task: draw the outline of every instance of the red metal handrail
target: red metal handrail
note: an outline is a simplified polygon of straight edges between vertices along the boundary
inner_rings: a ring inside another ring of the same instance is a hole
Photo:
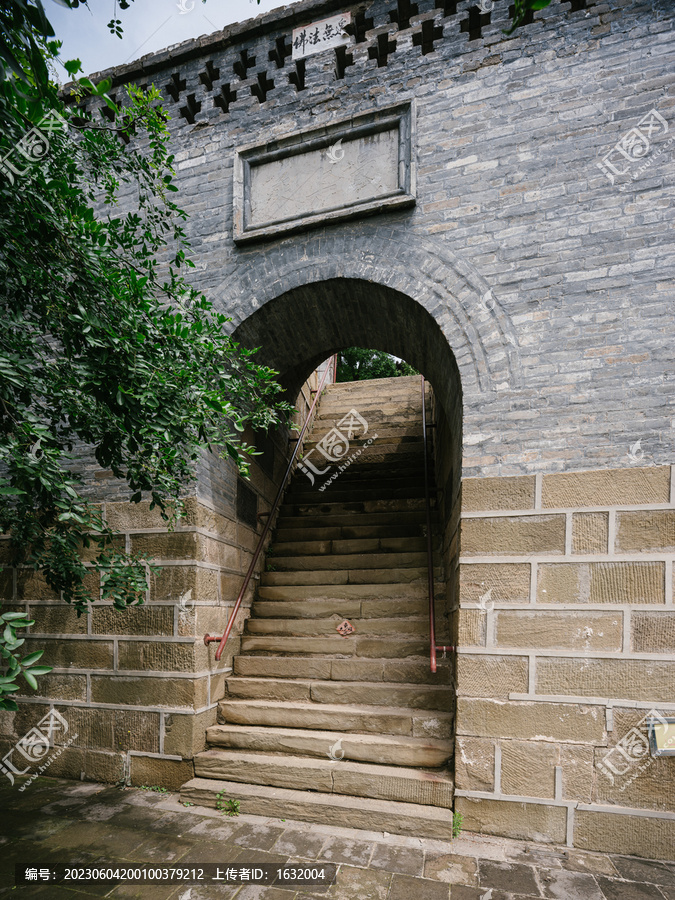
[[[426,516],[427,548],[430,637],[430,666],[432,674],[437,671],[437,663],[436,654],[437,650],[448,651],[454,651],[455,647],[446,645],[437,645],[435,635],[435,609],[434,586],[434,570],[431,528],[430,494],[429,487],[427,437],[426,409],[425,398],[425,378],[421,375],[422,415],[424,463],[425,498]]]
[[[222,637],[213,636],[206,634],[203,639],[206,646],[211,643],[220,642],[214,658],[219,662],[224,649],[254,570],[276,510],[284,490],[298,452],[317,403],[323,390],[330,365],[327,364],[302,428],[271,508],[267,517],[267,521],[261,534],[242,586]],[[334,369],[337,364],[337,358],[333,357]]]

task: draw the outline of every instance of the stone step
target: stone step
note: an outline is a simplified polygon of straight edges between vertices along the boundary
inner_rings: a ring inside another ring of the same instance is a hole
[[[215,779],[193,778],[181,788],[181,802],[215,808],[218,794],[224,793],[225,798],[239,800],[242,813],[342,827],[354,828],[449,841],[452,835],[452,810],[434,806],[315,792],[240,783]]]
[[[264,678],[302,679],[371,682],[405,682],[413,684],[452,684],[454,660],[449,657],[445,659],[439,658],[436,674],[431,672],[428,651],[426,657],[404,659],[338,659],[315,656],[306,658],[298,657],[238,656],[234,658],[234,674],[238,676],[250,676]]]
[[[293,586],[289,585],[261,585],[258,589],[258,597],[262,600],[341,599],[355,599],[360,600],[371,599],[428,599],[428,588],[426,578],[417,582],[407,583],[401,582],[382,584],[371,583],[351,584],[321,584]],[[437,582],[435,586],[435,595],[440,605],[445,593],[445,585]]]
[[[413,553],[394,552],[388,553],[316,553],[310,556],[301,556],[294,554],[285,555],[277,552],[267,558],[267,565],[272,567],[271,571],[278,570],[300,572],[314,572],[324,569],[377,569],[390,568],[401,569],[418,567],[427,565],[427,553],[425,548]],[[275,546],[275,552],[279,549]]]
[[[227,695],[224,699],[250,699],[297,702],[306,702],[372,706],[405,707],[411,709],[423,709],[450,712],[452,708],[452,689],[445,685],[340,681],[334,681],[302,679],[262,678],[231,676],[225,678]]]
[[[379,539],[384,540],[412,540],[416,538],[424,537],[423,530],[425,526],[423,513],[417,522],[383,525],[373,524],[312,526],[313,517],[285,518],[283,527],[277,526],[274,547],[279,543],[289,544],[299,542],[305,542],[309,539],[318,541]],[[431,537],[438,541],[438,533],[434,530]],[[322,517],[318,521],[325,521]]]
[[[403,803],[409,802],[452,809],[454,782],[448,774],[394,766],[387,766],[341,760],[302,758],[256,752],[211,749],[197,754],[194,761],[196,777],[248,784],[268,785],[276,787],[393,801]],[[335,753],[339,758],[340,748]]]
[[[252,725],[263,727],[298,728],[312,730],[399,735],[440,739],[448,739],[452,737],[453,714],[437,710],[431,711],[407,708],[366,706],[343,704],[319,704],[315,702],[225,699],[219,702],[218,719],[219,724]]]
[[[330,619],[337,616],[339,621],[347,617],[354,624],[355,619],[388,618],[402,618],[428,616],[428,600],[374,600],[314,600],[292,601],[254,601],[251,621],[255,619],[295,619]]]
[[[397,510],[394,518],[389,511],[379,512],[368,512],[361,510],[340,511],[333,509],[330,521],[326,523],[326,516],[318,512],[313,515],[306,513],[299,517],[290,512],[284,512],[282,505],[277,523],[277,532],[292,529],[296,531],[300,529],[324,530],[339,531],[338,537],[346,539],[368,537],[404,537],[411,533],[417,536],[421,534],[420,527],[426,524],[426,511],[423,504],[418,504],[416,509]],[[305,530],[303,540],[309,536]],[[367,533],[365,529],[372,529],[372,533]]]
[[[341,616],[330,618],[249,618],[246,622],[245,634],[254,635],[291,635],[295,636],[312,635],[327,637],[336,633],[336,627],[342,620]],[[430,632],[428,616],[419,616],[415,618],[352,618],[348,619],[358,635],[413,635],[422,637]]]
[[[332,585],[385,585],[412,584],[428,581],[428,566],[424,566],[397,568],[375,568],[340,570],[329,569],[316,571],[297,570],[285,571],[266,571],[260,574],[260,587],[266,587],[297,585],[303,586],[320,585],[324,587]],[[437,579],[441,578],[441,570],[437,567],[434,572]]]
[[[330,538],[326,539],[306,540],[306,532],[297,540],[279,540],[277,530],[277,538],[268,554],[268,561],[275,566],[277,559],[288,557],[310,557],[314,559],[321,556],[339,556],[353,558],[352,555],[375,554],[390,554],[399,553],[403,554],[418,553],[426,554],[427,544],[423,536],[405,537],[379,537],[352,539]]]
[[[319,517],[324,520],[324,524],[331,524],[330,519],[334,516],[341,517],[350,516],[353,525],[361,514],[385,513],[389,520],[400,513],[415,512],[425,513],[425,498],[399,498],[391,500],[368,499],[363,501],[332,501],[328,499],[309,504],[293,503],[284,502],[280,508],[281,517],[293,516],[295,518],[309,516]]]
[[[399,482],[398,486],[385,489],[378,487],[349,486],[341,483],[340,478],[330,483],[327,476],[325,480],[317,480],[317,484],[289,491],[286,496],[285,502],[292,505],[316,503],[321,504],[327,501],[331,503],[357,503],[374,500],[380,502],[416,499],[424,496],[424,488],[404,482]]]
[[[395,766],[408,766],[424,768],[440,768],[446,765],[452,754],[452,742],[428,738],[417,738],[400,735],[343,733],[339,731],[324,731],[294,728],[281,728],[266,726],[213,725],[206,729],[207,748],[224,748],[308,757],[330,760],[330,750],[335,747],[334,754],[348,760]]]
[[[429,639],[423,640],[388,638],[380,636],[353,635],[347,638],[342,638],[338,636],[321,638],[316,637],[267,636],[245,635],[241,637],[241,653],[249,655],[308,656],[332,656],[342,659],[357,657],[368,659],[373,658],[397,658],[424,657],[429,653]]]

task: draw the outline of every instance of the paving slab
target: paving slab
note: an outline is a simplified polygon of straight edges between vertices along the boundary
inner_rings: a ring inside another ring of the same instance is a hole
[[[675,900],[675,864],[473,834],[446,841],[337,827],[243,813],[231,819],[216,810],[182,805],[178,795],[42,778],[21,793],[16,785],[0,785],[0,900],[35,898],[77,900],[82,897],[137,898],[144,900],[403,900],[602,900]],[[331,886],[227,884],[179,885],[48,885],[14,886],[14,864],[51,865],[58,863],[107,866],[132,862],[154,865],[215,863],[248,866],[265,863],[281,866],[331,863],[338,866],[336,881]]]

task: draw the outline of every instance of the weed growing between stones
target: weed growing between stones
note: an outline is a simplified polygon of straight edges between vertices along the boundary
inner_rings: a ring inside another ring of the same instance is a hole
[[[232,816],[238,816],[240,811],[240,801],[235,799],[225,799],[226,791],[221,789],[216,795],[216,807],[223,815]]]

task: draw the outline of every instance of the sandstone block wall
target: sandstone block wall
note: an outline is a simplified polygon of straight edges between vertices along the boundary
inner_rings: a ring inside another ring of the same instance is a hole
[[[80,779],[160,785],[176,789],[192,776],[192,757],[205,748],[205,729],[216,722],[216,703],[224,695],[224,676],[229,673],[266,556],[260,558],[221,661],[215,662],[215,647],[203,645],[204,634],[222,635],[264,525],[240,518],[236,492],[251,491],[259,513],[269,511],[289,456],[288,430],[281,430],[265,442],[265,458],[253,457],[250,481],[243,482],[232,462],[205,458],[201,470],[213,473],[195,483],[176,529],[169,533],[157,509],[150,511],[148,500],[135,505],[126,500],[101,500],[105,518],[128,550],[147,554],[162,570],[152,575],[144,605],[120,611],[101,599],[97,574],[89,574],[92,602],[91,614],[80,617],[49,588],[40,573],[12,566],[7,546],[0,546],[4,568],[2,587],[3,611],[22,611],[35,622],[27,631],[26,651],[45,650],[41,662],[54,668],[52,673],[39,678],[36,693],[26,686],[18,695],[19,711],[0,713],[0,747],[4,755],[53,705],[68,722],[68,732],[56,735],[57,744],[69,744],[44,773]],[[304,422],[319,379],[315,372],[298,396],[296,424]],[[105,490],[91,478],[87,489],[105,497]],[[26,762],[17,752],[10,759],[21,770]],[[261,444],[259,437],[247,432],[247,442]]]
[[[675,768],[673,757],[651,758],[638,738],[638,752],[632,761],[613,748],[645,730],[641,723],[653,709],[664,716],[675,715],[673,640],[675,619],[672,572],[675,555],[675,466],[628,466],[623,469],[463,480],[462,501],[456,763],[457,806],[470,830],[558,842],[578,847],[669,858],[675,845]]]

